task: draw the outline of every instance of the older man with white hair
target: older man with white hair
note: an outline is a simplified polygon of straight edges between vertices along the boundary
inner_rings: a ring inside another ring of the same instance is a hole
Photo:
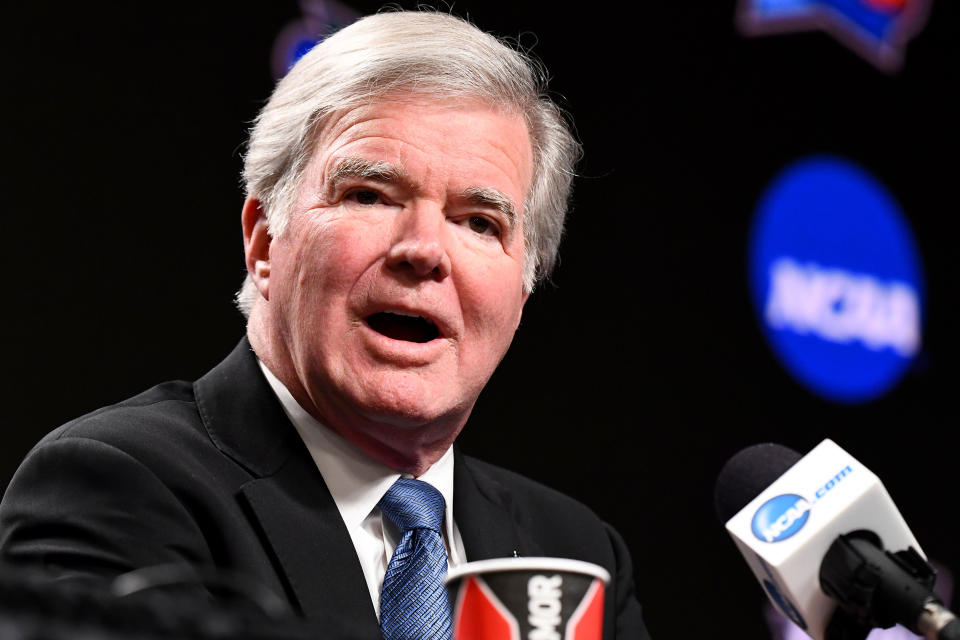
[[[0,509],[0,546],[4,560],[78,574],[110,577],[138,568],[173,563],[240,573],[274,590],[310,619],[347,622],[358,635],[385,638],[449,638],[451,620],[441,580],[448,566],[495,557],[550,556],[585,560],[603,566],[614,576],[606,590],[604,638],[645,638],[628,552],[619,536],[583,505],[529,480],[463,455],[453,446],[480,393],[508,348],[529,294],[555,262],[578,147],[557,107],[545,95],[544,73],[529,59],[464,21],[436,12],[394,12],[364,18],[316,46],[280,81],[252,130],[244,168],[247,196],[241,213],[247,275],[237,301],[248,318],[247,336],[227,359],[194,383],[170,382],[66,424],[36,445],[12,481]],[[411,577],[402,562],[422,555],[425,570]]]

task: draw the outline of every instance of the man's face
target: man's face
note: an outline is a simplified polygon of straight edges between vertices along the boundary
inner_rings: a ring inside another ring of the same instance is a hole
[[[507,350],[519,322],[526,297],[522,287],[523,246],[522,209],[531,180],[532,162],[528,131],[520,116],[502,113],[480,103],[407,100],[373,104],[348,111],[325,127],[305,172],[286,232],[270,242],[268,300],[272,325],[286,351],[281,377],[303,406],[331,428],[393,466],[402,468],[426,451],[444,451],[462,427],[480,391]]]

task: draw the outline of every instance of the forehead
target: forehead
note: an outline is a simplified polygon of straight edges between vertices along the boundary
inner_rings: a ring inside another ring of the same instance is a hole
[[[313,180],[323,181],[334,167],[345,158],[357,157],[394,164],[424,186],[429,183],[455,185],[459,188],[474,187],[490,187],[509,192],[520,208],[529,188],[532,171],[532,151],[527,127],[521,115],[475,100],[429,99],[402,95],[333,114],[320,132],[307,170]]]

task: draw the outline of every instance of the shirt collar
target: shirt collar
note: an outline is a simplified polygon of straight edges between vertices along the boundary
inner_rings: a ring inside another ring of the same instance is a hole
[[[408,474],[402,474],[371,458],[341,436],[326,427],[303,409],[282,382],[258,359],[261,370],[307,448],[326,484],[348,529],[359,526],[377,505],[385,493],[401,475],[412,477]],[[445,513],[444,524],[447,540],[453,540],[453,493],[454,461],[453,450],[451,446],[419,479],[432,485],[442,494],[445,501]]]

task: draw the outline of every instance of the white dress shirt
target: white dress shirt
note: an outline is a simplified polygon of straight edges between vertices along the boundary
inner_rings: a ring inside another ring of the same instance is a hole
[[[388,519],[384,519],[377,504],[386,492],[400,476],[413,477],[408,474],[401,474],[374,460],[338,434],[327,428],[304,410],[280,381],[258,360],[264,375],[308,449],[334,500],[351,538],[363,571],[376,614],[379,619],[379,596],[387,566],[401,535]],[[434,486],[444,496],[445,508],[443,537],[450,568],[467,561],[460,533],[453,519],[454,459],[452,447],[418,479]]]

